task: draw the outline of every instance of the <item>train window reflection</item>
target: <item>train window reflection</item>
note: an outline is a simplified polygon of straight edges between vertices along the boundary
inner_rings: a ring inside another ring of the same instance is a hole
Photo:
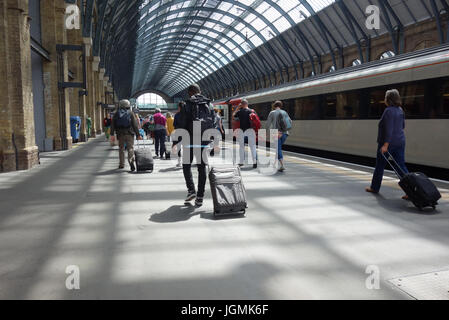
[[[384,89],[378,89],[371,91],[370,98],[370,105],[368,113],[368,117],[372,119],[377,119],[381,117],[383,113],[386,108],[384,101],[385,99],[385,94],[386,90]]]
[[[439,95],[438,93],[439,100],[434,109],[433,108],[432,118],[448,118],[449,116],[449,81],[447,80],[442,83],[442,84],[439,90]]]
[[[312,97],[300,98],[295,100],[295,112],[294,112],[296,121],[297,120],[313,120],[320,119],[319,114],[319,109],[320,105],[319,101],[319,97],[315,96],[316,97]]]
[[[425,95],[425,86],[422,84],[410,84],[399,88],[402,99],[403,104],[403,108],[405,112],[407,117],[414,118],[418,118],[423,117],[427,118],[426,106]]]

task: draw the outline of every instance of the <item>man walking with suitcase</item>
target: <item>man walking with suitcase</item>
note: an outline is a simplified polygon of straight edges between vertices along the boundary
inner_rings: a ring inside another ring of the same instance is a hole
[[[128,160],[132,173],[136,170],[134,162],[135,162],[134,147],[134,138],[135,136],[139,137],[139,128],[137,123],[135,114],[130,110],[130,102],[127,100],[123,100],[119,102],[119,107],[117,111],[114,115],[113,120],[111,124],[111,135],[117,134],[117,136],[119,143],[119,158],[120,160],[119,169],[124,169],[125,165],[125,144],[128,151]]]
[[[196,199],[195,204],[198,208],[202,206],[205,193],[205,189],[207,178],[207,156],[205,150],[212,141],[203,141],[203,134],[206,130],[214,128],[215,112],[211,100],[201,95],[201,91],[199,86],[195,84],[188,87],[188,93],[190,98],[186,103],[179,116],[179,128],[186,130],[189,134],[189,141],[182,140],[184,150],[183,161],[183,171],[188,192],[185,202],[187,204]],[[198,191],[196,191],[191,169],[194,157],[196,159],[199,176],[198,183]],[[197,131],[193,129],[196,126],[200,126],[201,130]],[[200,137],[194,135],[202,134]]]

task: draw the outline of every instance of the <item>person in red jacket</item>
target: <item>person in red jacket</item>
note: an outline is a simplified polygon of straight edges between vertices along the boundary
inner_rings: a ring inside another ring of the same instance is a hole
[[[165,143],[167,135],[167,121],[166,117],[162,114],[160,109],[155,109],[156,112],[154,116],[155,129],[154,134],[155,132],[155,147],[156,157],[160,157],[161,159],[165,156],[166,150]]]

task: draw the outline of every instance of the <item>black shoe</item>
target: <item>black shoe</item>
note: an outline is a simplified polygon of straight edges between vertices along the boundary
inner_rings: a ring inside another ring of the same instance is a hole
[[[134,163],[130,163],[131,172],[135,172],[136,169]]]
[[[196,192],[194,191],[189,191],[189,192],[185,201],[185,203],[188,203],[196,198]]]
[[[238,164],[239,167],[243,167],[245,165],[243,164]]]
[[[195,206],[198,207],[204,206],[203,205],[203,197],[197,197],[195,202]]]
[[[253,166],[253,169],[257,169],[258,167],[257,163],[256,165],[255,163]]]

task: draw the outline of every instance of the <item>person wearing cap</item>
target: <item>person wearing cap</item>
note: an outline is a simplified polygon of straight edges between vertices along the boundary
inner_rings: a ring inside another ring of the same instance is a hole
[[[125,144],[128,151],[128,161],[132,172],[136,170],[135,165],[134,144],[135,136],[139,138],[139,127],[136,118],[135,114],[130,110],[131,105],[128,100],[121,100],[118,108],[116,112],[113,117],[113,120],[111,124],[111,135],[117,134],[117,138],[119,142],[119,158],[120,160],[119,169],[125,169]]]

